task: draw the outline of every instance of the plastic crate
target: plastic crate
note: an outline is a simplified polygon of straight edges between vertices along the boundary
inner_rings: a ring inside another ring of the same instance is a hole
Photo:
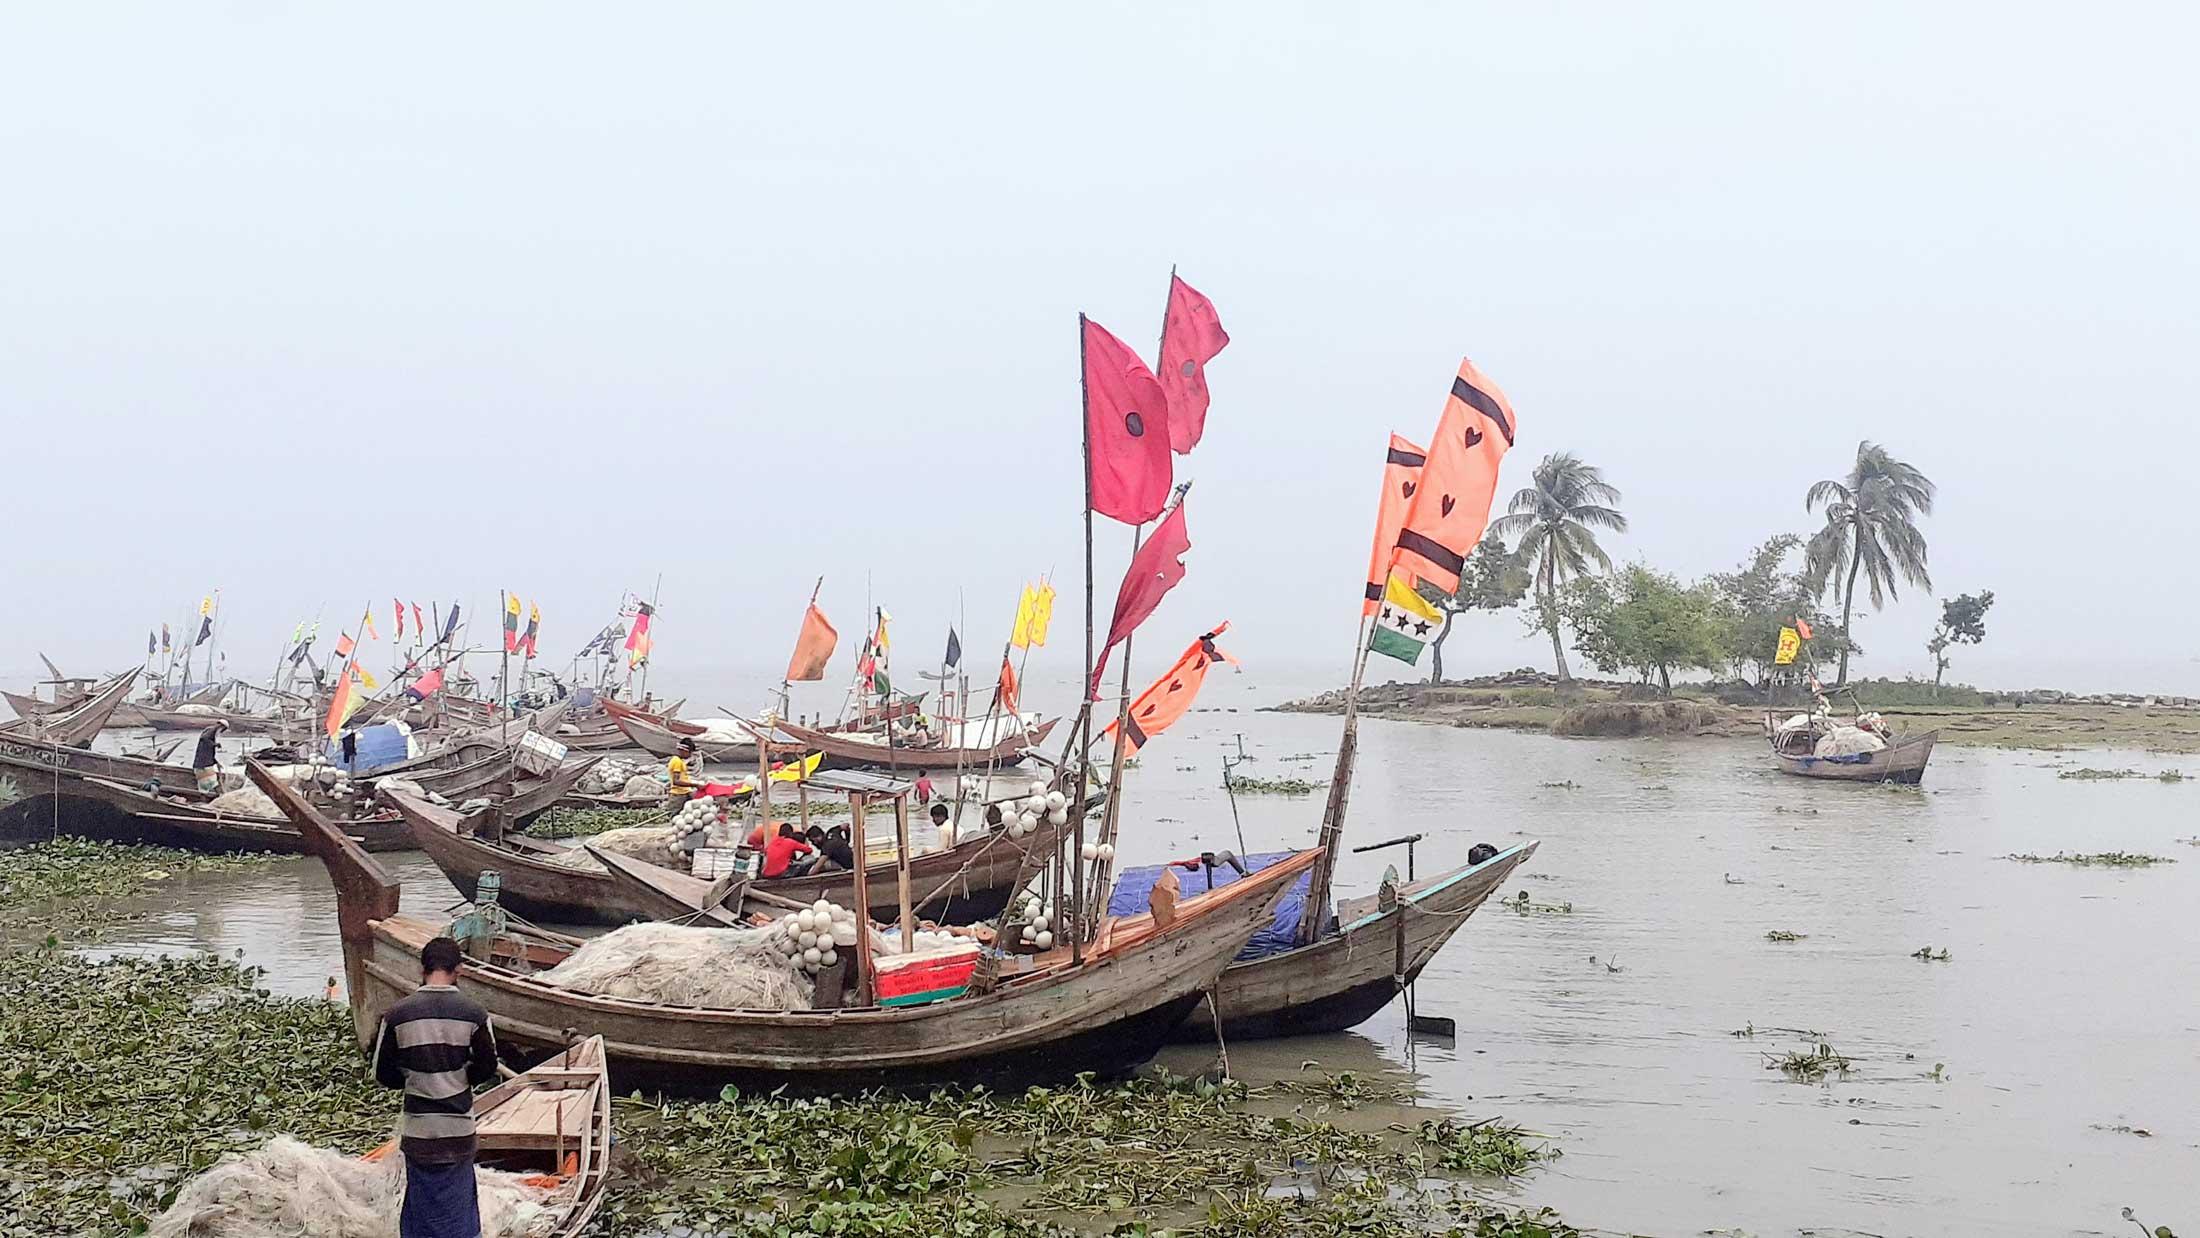
[[[514,752],[514,759],[519,768],[539,776],[546,776],[555,772],[565,761],[568,751],[567,746],[531,730],[521,737]]]

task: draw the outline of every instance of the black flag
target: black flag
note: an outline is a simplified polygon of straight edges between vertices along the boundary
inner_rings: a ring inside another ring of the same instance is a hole
[[[194,644],[194,648],[207,642],[212,632],[212,625],[211,616],[202,616],[202,625]]]
[[[948,635],[945,655],[943,660],[945,667],[954,668],[959,666],[962,650],[958,633],[951,627]]]
[[[441,636],[438,642],[448,642],[452,637],[458,624],[460,608],[458,604],[454,603],[451,608]]]

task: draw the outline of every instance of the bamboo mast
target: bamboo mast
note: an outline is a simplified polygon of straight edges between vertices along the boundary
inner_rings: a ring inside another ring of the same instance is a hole
[[[646,655],[642,661],[640,690],[635,703],[644,710],[650,708],[647,688],[649,671],[654,658]],[[656,577],[649,605],[651,621],[650,637],[652,644],[652,654],[655,634],[655,619],[661,592],[662,572]]]
[[[1309,879],[1309,887],[1297,932],[1298,944],[1308,944],[1318,938],[1327,920],[1338,840],[1344,825],[1356,757],[1358,702],[1368,655],[1370,619],[1364,613],[1357,626],[1357,642],[1346,704],[1339,751],[1317,841],[1325,850],[1315,863]]]
[[[900,954],[913,953],[915,924],[911,900],[911,888],[910,851],[908,837],[908,792],[897,792],[893,799],[895,817],[900,945]]]
[[[508,750],[512,747],[509,732],[510,699],[508,683],[509,660],[512,636],[508,625],[501,641],[500,666],[498,688],[498,715],[503,746]],[[506,625],[512,621],[511,600],[506,592],[500,588],[500,625]]]
[[[871,1005],[874,991],[872,980],[871,921],[868,898],[867,797],[862,791],[850,795],[853,834],[854,908],[857,930],[856,958],[858,971],[857,992],[859,1005]]]
[[[1082,699],[1077,726],[1073,728],[1077,749],[1076,784],[1069,799],[1077,806],[1073,828],[1070,912],[1076,918],[1069,933],[1073,964],[1080,964],[1083,958],[1085,885],[1081,857],[1085,833],[1084,794],[1089,782],[1091,702],[1091,680],[1094,662],[1093,473],[1088,368],[1086,353],[1087,318],[1080,312],[1079,319],[1081,410],[1081,434],[1084,475],[1083,541],[1084,545],[1084,664],[1077,688]]]

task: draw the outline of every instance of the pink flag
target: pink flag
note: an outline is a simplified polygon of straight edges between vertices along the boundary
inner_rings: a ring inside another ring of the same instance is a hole
[[[1168,401],[1170,447],[1179,454],[1189,453],[1200,441],[1209,404],[1205,365],[1230,342],[1211,301],[1172,273],[1170,294],[1166,311],[1158,378]]]
[[[1108,635],[1093,672],[1091,687],[1095,696],[1110,651],[1152,614],[1166,593],[1185,577],[1182,558],[1191,548],[1185,521],[1185,504],[1181,501],[1159,525],[1134,558],[1120,588]]]
[[[440,667],[420,677],[405,689],[405,693],[416,701],[421,700],[441,689],[444,683],[445,671]]]
[[[1102,327],[1080,316],[1083,344],[1089,485],[1092,510],[1130,524],[1142,524],[1160,514],[1168,499],[1172,481],[1167,397],[1147,367],[1126,345]]]

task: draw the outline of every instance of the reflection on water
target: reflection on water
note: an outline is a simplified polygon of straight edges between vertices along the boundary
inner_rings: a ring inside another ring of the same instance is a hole
[[[1506,888],[1570,914],[1486,908],[1421,978],[1420,1011],[1458,1019],[1457,1044],[1407,1046],[1397,1005],[1346,1036],[1229,1046],[1233,1067],[1250,1079],[1296,1074],[1306,1062],[1409,1082],[1427,1103],[1549,1132],[1566,1153],[1527,1181],[1522,1194],[1584,1223],[1651,1234],[1734,1227],[1753,1233],[2114,1233],[2124,1204],[2157,1221],[2190,1220],[2200,1171],[2200,915],[2200,851],[2186,846],[2200,797],[2190,784],[2058,781],[2055,754],[1940,749],[1922,792],[1803,783],[1768,772],[1755,745],[1725,741],[1584,741],[1367,722],[1350,841],[1424,832],[1415,862],[1422,873],[1460,863],[1472,842],[1542,838],[1541,852]],[[1128,775],[1127,864],[1238,845],[1218,760],[1240,733],[1261,777],[1327,777],[1336,720],[1250,712],[1251,695],[1226,682],[1216,712],[1193,714]],[[280,991],[315,994],[338,967],[331,894],[316,863],[290,860],[256,873],[201,878],[167,893],[134,948],[242,949]],[[1320,799],[1256,797],[1238,803],[1246,845],[1255,850],[1312,838]],[[2008,863],[2005,853],[2115,849],[2171,855],[2187,862],[2135,871]],[[1822,1085],[1796,1083],[1764,1063],[1817,1037],[1855,1059],[1853,1073]],[[393,858],[412,911],[451,907],[456,897],[431,864],[410,853]],[[1366,892],[1398,851],[1342,857],[1340,891]],[[2143,754],[2088,753],[2082,764],[2160,767]],[[1177,1070],[1203,1069],[1213,1053],[1185,1047],[1165,1059]],[[1952,952],[1947,963],[1909,957],[1926,944]]]

